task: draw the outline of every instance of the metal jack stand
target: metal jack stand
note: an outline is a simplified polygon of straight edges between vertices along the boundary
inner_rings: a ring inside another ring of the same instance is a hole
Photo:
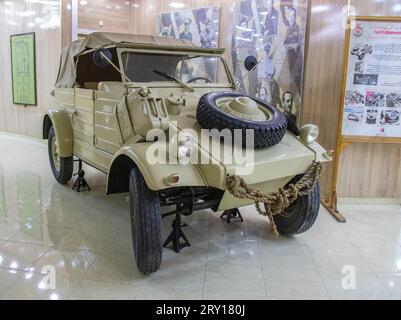
[[[84,177],[85,173],[83,169],[82,168],[82,160],[80,159],[76,160],[73,161],[78,161],[79,165],[78,170],[78,172],[74,174],[74,176],[78,176],[72,188],[72,189],[78,191],[76,192],[85,191],[87,190],[90,191],[91,189],[88,184]]]
[[[231,219],[235,219],[235,220],[243,222],[244,221],[242,216],[238,208],[234,208],[234,209],[225,210],[220,217],[220,218],[224,220],[228,223],[231,223]]]
[[[167,238],[163,245],[163,247],[167,247],[172,241],[174,252],[179,253],[181,249],[185,247],[190,246],[190,244],[187,238],[181,228],[187,225],[183,224],[181,220],[181,203],[177,204],[176,216],[172,224],[173,229],[169,236]],[[183,242],[180,241],[180,238],[182,238]]]

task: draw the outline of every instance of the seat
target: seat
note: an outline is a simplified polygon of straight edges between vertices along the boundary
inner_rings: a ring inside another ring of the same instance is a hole
[[[99,91],[114,92],[118,92],[123,93],[124,91],[124,87],[122,82],[112,81],[105,81],[103,82],[99,82],[98,89]]]

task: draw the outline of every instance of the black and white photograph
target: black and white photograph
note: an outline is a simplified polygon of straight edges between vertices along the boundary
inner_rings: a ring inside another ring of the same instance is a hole
[[[369,109],[367,110],[366,119],[366,124],[370,124],[370,125],[378,123],[377,122],[378,114],[378,110],[376,109]]]
[[[303,70],[305,32],[307,16],[307,9],[308,1],[304,0],[294,1],[270,0],[244,0],[234,3],[234,20],[232,50],[232,57],[235,75],[240,91],[269,102],[283,111],[289,111],[298,116],[300,110]],[[250,72],[244,68],[244,61],[249,56],[255,56],[258,62],[254,70]]]
[[[401,93],[397,93],[391,92],[392,93],[387,93],[386,98],[386,106],[389,108],[401,108]]]
[[[362,85],[366,86],[369,85],[373,86],[377,85],[378,81],[378,75],[372,74],[355,74],[353,84],[356,85]]]
[[[354,123],[359,123],[363,121],[364,115],[363,117],[363,112],[348,112],[347,115],[346,119],[349,121],[356,122]]]
[[[356,44],[351,50],[351,55],[355,56],[359,59],[357,60],[363,61],[366,56],[372,54],[373,52],[373,48],[371,45],[365,44]]]
[[[396,110],[383,110],[381,114],[381,120],[383,124],[400,126],[399,125],[400,119],[400,112]]]
[[[385,107],[386,97],[385,93],[381,92],[370,91],[366,91],[365,104],[366,107]]]
[[[364,62],[362,61],[358,61],[356,62],[355,63],[355,70],[354,68],[355,73],[363,73],[364,71]]]
[[[346,106],[363,105],[365,104],[365,95],[362,93],[356,90],[352,91],[353,90],[347,90],[346,93],[345,100],[345,104]]]
[[[212,7],[200,8],[158,14],[156,20],[156,34],[165,37],[176,38],[190,41],[203,48],[214,48],[218,47],[219,27],[219,6],[210,6]]]

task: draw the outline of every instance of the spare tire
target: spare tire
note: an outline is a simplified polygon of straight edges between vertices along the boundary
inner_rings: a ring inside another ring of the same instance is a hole
[[[231,92],[216,92],[203,95],[200,99],[198,104],[196,117],[198,122],[202,128],[209,129],[216,129],[220,131],[228,129],[232,132],[234,138],[234,130],[238,129],[242,130],[242,147],[246,146],[247,129],[254,130],[254,148],[262,148],[272,146],[279,143],[282,139],[285,133],[287,126],[287,119],[284,114],[271,105],[263,101],[240,94]]]

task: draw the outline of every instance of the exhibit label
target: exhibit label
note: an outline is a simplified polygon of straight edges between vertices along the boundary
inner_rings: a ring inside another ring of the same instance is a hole
[[[14,35],[11,36],[10,44],[11,48],[12,76],[13,104],[31,105],[37,105],[36,96],[36,85],[35,62],[35,34],[33,33]]]
[[[351,29],[346,73],[347,77],[345,86],[342,128],[342,136],[389,137],[397,138],[401,136],[400,117],[401,109],[401,22],[363,21],[357,20]]]

